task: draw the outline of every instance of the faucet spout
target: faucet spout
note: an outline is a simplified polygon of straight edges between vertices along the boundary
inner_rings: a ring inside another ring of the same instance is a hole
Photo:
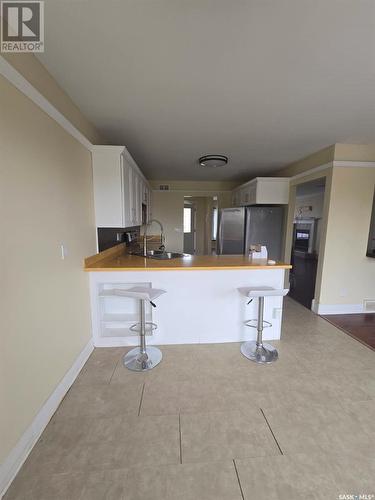
[[[155,219],[151,219],[146,225],[145,223],[144,231],[143,250],[143,254],[146,258],[147,254],[147,228],[153,224],[151,223],[157,223],[160,227],[160,249],[164,250],[165,249],[164,242],[164,231],[162,223],[159,220]]]

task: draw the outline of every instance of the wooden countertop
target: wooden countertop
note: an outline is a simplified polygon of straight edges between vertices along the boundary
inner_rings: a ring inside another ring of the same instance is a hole
[[[279,262],[274,265],[270,265],[264,260],[254,261],[249,257],[241,255],[221,255],[217,256],[213,255],[190,256],[168,260],[157,260],[124,253],[124,244],[121,244],[91,257],[85,258],[85,271],[139,271],[192,270],[214,270],[237,269],[291,269],[291,265]]]

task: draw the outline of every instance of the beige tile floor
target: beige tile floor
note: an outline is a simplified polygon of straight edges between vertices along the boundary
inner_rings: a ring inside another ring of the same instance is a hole
[[[127,371],[122,364],[123,348],[96,349],[57,411],[6,495],[5,500],[266,500],[339,499],[339,495],[375,495],[375,353],[293,301],[286,300],[281,341],[273,342],[279,350],[280,360],[271,366],[258,366],[240,355],[239,344],[163,346],[163,362],[151,372],[140,374]]]

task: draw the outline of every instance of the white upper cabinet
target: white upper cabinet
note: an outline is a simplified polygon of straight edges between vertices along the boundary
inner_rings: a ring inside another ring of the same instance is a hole
[[[150,196],[145,203],[144,191],[150,189],[148,183],[124,146],[95,146],[92,153],[95,210],[96,227],[108,227],[121,228],[142,225],[142,213],[149,213],[150,209]]]
[[[136,202],[134,194],[133,185],[134,171],[130,164],[126,160],[122,155],[122,176],[123,198],[123,223],[124,223],[122,227],[130,227],[135,225],[134,208]]]
[[[271,205],[274,204],[280,205],[284,204],[288,204],[289,196],[289,178],[269,177],[258,177],[236,188],[232,193],[232,202],[233,206],[241,206],[263,204]]]
[[[142,187],[143,181],[142,177],[137,173],[139,172],[134,172],[133,183],[133,190],[135,201],[132,206],[133,210],[133,225],[142,225]]]

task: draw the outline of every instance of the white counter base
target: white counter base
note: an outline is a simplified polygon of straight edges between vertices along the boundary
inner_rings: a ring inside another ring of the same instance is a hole
[[[157,308],[152,310],[152,320],[158,324],[158,329],[147,338],[148,345],[210,343],[240,342],[246,340],[256,340],[256,330],[245,326],[245,321],[257,317],[257,299],[247,306],[248,300],[238,292],[237,288],[247,286],[271,286],[275,288],[284,288],[284,269],[244,269],[243,270],[171,271],[130,271],[90,272],[90,286],[92,313],[93,340],[95,346],[138,346],[139,340],[137,336],[127,334],[108,336],[103,336],[103,321],[105,314],[99,293],[102,284],[113,284],[115,288],[119,284],[151,283],[152,287],[165,289],[167,293],[156,300]],[[264,319],[272,323],[272,327],[264,329],[263,336],[264,340],[279,339],[281,334],[281,325],[283,297],[266,297]],[[116,303],[118,316],[122,312],[126,315],[129,311],[121,311],[121,304]],[[136,311],[133,306],[129,314],[131,318]]]

